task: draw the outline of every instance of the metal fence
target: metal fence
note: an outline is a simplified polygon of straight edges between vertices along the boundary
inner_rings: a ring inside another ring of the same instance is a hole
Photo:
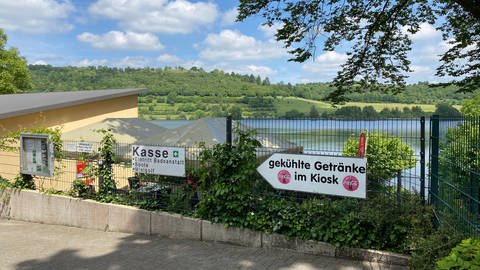
[[[408,165],[409,168],[398,172],[397,176],[389,180],[389,184],[398,190],[405,189],[419,194],[424,198],[428,186],[425,185],[425,158],[426,150],[425,139],[428,134],[424,131],[428,130],[428,124],[423,117],[414,119],[392,119],[370,120],[346,119],[337,120],[313,119],[234,119],[234,126],[241,130],[256,130],[256,138],[261,142],[263,147],[258,150],[259,154],[267,156],[274,152],[284,152],[336,156],[343,155],[343,149],[349,139],[358,140],[361,132],[366,131],[370,134],[377,133],[384,134],[383,138],[398,138],[412,149],[415,161]]]
[[[236,138],[236,130],[256,130],[255,138],[263,145],[257,150],[258,162],[275,152],[282,152],[323,155],[342,155],[344,146],[349,138],[357,140],[361,132],[366,131],[370,134],[381,133],[387,138],[398,138],[413,150],[414,161],[406,169],[399,171],[397,175],[388,181],[389,185],[396,188],[389,189],[393,192],[393,199],[398,199],[403,190],[418,193],[421,197],[429,187],[425,183],[425,154],[430,152],[426,150],[425,140],[428,136],[430,122],[423,119],[394,119],[372,120],[344,119],[340,120],[310,119],[230,119],[226,120],[225,131],[227,144]],[[198,197],[191,189],[192,185],[190,179],[150,175],[138,175],[142,182],[142,187],[133,187],[140,192],[135,195],[140,200],[149,196],[158,199],[155,207],[162,208],[177,207],[181,210],[190,209]],[[49,188],[66,191],[71,189],[73,181],[78,178],[77,171],[77,163],[82,160],[86,160],[95,167],[98,157],[95,153],[78,152],[77,141],[64,141],[64,160],[59,164],[61,173],[53,178],[47,178],[37,179],[37,186],[45,189]],[[117,160],[113,166],[113,174],[116,181],[119,194],[130,196],[129,191],[133,186],[128,178],[135,175],[131,167],[131,144],[117,143],[115,148]],[[199,147],[186,147],[187,169],[187,176],[198,167]],[[283,191],[278,192],[279,196],[294,197],[300,199],[317,195],[309,195]],[[98,190],[99,179],[91,179],[95,190]],[[94,142],[92,149],[97,149],[99,145]],[[179,205],[172,206],[172,201]]]
[[[480,118],[458,118],[454,119],[435,116],[431,118],[431,164],[430,168],[431,186],[429,197],[430,202],[435,206],[435,212],[439,221],[448,223],[453,226],[458,230],[470,236],[480,236],[479,210],[480,192],[479,186],[480,174]]]

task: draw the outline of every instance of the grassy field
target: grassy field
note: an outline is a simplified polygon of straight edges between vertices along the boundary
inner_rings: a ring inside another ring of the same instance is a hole
[[[193,102],[178,102],[174,104],[170,104],[162,103],[163,99],[159,99],[152,104],[141,99],[139,103],[140,113],[141,117],[148,119],[194,119],[211,116],[219,116],[214,113],[225,112],[234,106],[241,107],[242,115],[249,117],[257,115],[283,116],[288,111],[296,110],[308,115],[312,106],[315,106],[320,113],[325,112],[332,112],[336,109],[329,103],[325,102],[294,97],[277,97],[274,101],[273,108],[252,108],[245,104],[239,102],[239,98],[226,98],[219,104],[202,102],[201,96],[189,99]],[[384,103],[349,102],[343,105],[339,105],[339,107],[346,106],[354,106],[361,107],[372,106],[378,112],[385,108],[392,109],[397,108],[401,111],[405,107],[419,106],[424,112],[431,113],[435,111],[435,105],[429,104]],[[455,106],[458,110],[462,106]]]
[[[419,106],[423,111],[428,112],[435,112],[435,104],[417,104],[395,103],[376,103],[354,102],[348,102],[343,105],[339,105],[339,107],[350,106],[356,106],[362,108],[368,106],[373,106],[376,111],[379,112],[385,108],[394,109],[392,108],[397,108],[401,110],[405,107],[409,107],[410,108],[414,106]],[[304,106],[311,106],[311,104],[315,104],[319,108],[332,109],[332,106],[328,103],[325,102],[306,99],[293,97],[288,97],[284,99],[293,100],[297,100],[297,102],[302,102]],[[458,109],[462,106],[453,106]],[[299,106],[302,106],[301,103],[298,103]]]

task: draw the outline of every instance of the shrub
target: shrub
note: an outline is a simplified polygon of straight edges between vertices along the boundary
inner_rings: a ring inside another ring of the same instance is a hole
[[[398,171],[414,167],[416,162],[414,156],[414,152],[408,144],[402,143],[400,139],[395,137],[390,137],[384,133],[373,132],[368,134],[366,154],[368,164],[367,177],[369,190],[376,190],[380,189],[384,186],[385,182],[391,179],[396,175]],[[344,155],[349,156],[356,156],[358,151],[358,138],[350,137],[346,143],[343,150]]]
[[[84,180],[78,179],[77,179],[73,181],[73,182],[71,191],[69,193],[71,196],[78,197],[86,199],[88,198],[92,198],[94,194],[93,195],[93,190],[91,185],[86,184]]]
[[[442,223],[437,229],[428,234],[419,235],[412,247],[412,254],[409,263],[410,269],[416,269],[427,270],[434,269],[438,259],[448,255],[452,248],[456,246],[462,240],[462,235],[455,231],[451,226],[446,223]]]
[[[32,175],[24,174],[19,174],[15,179],[14,183],[14,187],[21,189],[30,189],[34,190],[35,188],[35,184]]]
[[[453,269],[480,269],[480,239],[472,239],[470,238],[463,241],[455,247],[454,247],[449,255],[438,261],[436,269],[444,270]]]
[[[252,206],[255,201],[254,195],[256,179],[256,154],[255,149],[261,145],[258,141],[250,137],[251,132],[245,132],[237,130],[238,137],[235,138],[234,145],[222,144],[218,144],[209,149],[204,147],[200,154],[200,166],[197,174],[199,177],[199,188],[204,191],[204,197],[200,202],[196,213],[201,217],[228,224],[244,227],[246,219],[246,215],[251,212]]]

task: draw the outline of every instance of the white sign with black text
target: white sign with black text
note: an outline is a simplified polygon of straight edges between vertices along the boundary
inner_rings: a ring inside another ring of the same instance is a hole
[[[366,185],[367,159],[354,157],[305,155],[287,154],[275,153],[258,167],[257,171],[276,189],[288,190],[323,194],[359,198],[366,198]]]
[[[132,167],[134,172],[139,173],[185,177],[185,149],[180,147],[147,146],[141,145],[132,145]]]

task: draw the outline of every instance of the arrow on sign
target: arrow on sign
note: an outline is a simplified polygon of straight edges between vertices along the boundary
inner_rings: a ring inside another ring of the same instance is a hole
[[[366,176],[367,158],[335,156],[302,155],[275,153],[260,165],[257,170],[262,176],[273,188],[277,189],[306,192],[358,198],[366,198]]]

